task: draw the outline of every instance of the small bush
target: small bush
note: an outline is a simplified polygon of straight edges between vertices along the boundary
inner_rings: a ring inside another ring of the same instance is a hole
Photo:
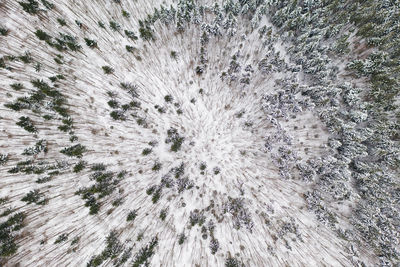
[[[47,199],[44,198],[44,194],[39,192],[39,190],[35,189],[36,190],[31,190],[31,191],[27,193],[27,195],[22,198],[21,201],[27,202],[27,204],[36,203],[34,204],[40,205],[44,205],[47,203]]]
[[[78,162],[73,168],[73,172],[78,173],[82,171],[87,165],[87,162],[86,162],[82,160]]]
[[[20,83],[15,83],[10,85],[11,87],[12,88],[17,91],[18,91],[24,88],[24,86]]]
[[[33,15],[38,13],[39,11],[39,3],[37,1],[33,0],[27,0],[27,2],[18,2],[22,7],[24,11],[28,13],[29,14]]]
[[[114,69],[112,67],[108,66],[102,66],[102,68],[105,74],[110,74],[114,73]]]
[[[21,127],[27,131],[31,133],[36,133],[38,131],[36,127],[34,126],[33,122],[29,117],[21,116],[16,124]]]
[[[62,18],[57,18],[57,22],[62,26],[66,26],[67,25],[66,21]]]
[[[122,28],[121,27],[118,23],[114,21],[110,21],[109,24],[110,28],[114,31],[118,31]]]
[[[168,211],[168,209],[166,208],[164,209],[162,209],[160,213],[160,216],[159,216],[162,221],[164,221],[166,218]]]
[[[10,31],[6,28],[2,26],[0,26],[0,34],[3,36],[7,36],[9,32]]]
[[[178,235],[178,244],[181,245],[183,244],[186,239],[186,237],[184,233],[182,233]]]
[[[68,241],[68,234],[64,233],[60,235],[59,235],[55,241],[54,244],[58,244],[66,241],[67,239]]]
[[[126,220],[129,221],[134,221],[137,216],[137,210],[133,210],[129,212]]]
[[[150,154],[152,151],[152,149],[150,148],[145,148],[144,150],[143,148],[142,155],[146,155],[145,156]]]
[[[61,153],[66,155],[70,157],[74,157],[81,158],[84,152],[86,152],[86,148],[80,144],[78,144],[73,146],[65,148],[60,151]]]
[[[95,40],[87,39],[89,38],[84,38],[85,42],[88,47],[93,48],[97,47],[97,42]]]

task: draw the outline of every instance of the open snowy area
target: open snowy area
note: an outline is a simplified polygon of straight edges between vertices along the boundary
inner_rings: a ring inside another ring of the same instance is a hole
[[[0,0],[0,266],[163,266],[168,267],[361,266],[400,266],[400,2],[395,0],[193,0]]]

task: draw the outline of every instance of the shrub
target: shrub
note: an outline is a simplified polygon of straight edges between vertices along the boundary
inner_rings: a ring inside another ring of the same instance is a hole
[[[3,36],[7,36],[9,32],[10,31],[6,28],[2,26],[0,26],[0,34]]]
[[[161,169],[162,165],[160,162],[155,162],[152,168],[153,171],[159,171]]]
[[[129,221],[134,221],[137,216],[137,210],[133,210],[129,212],[126,220]]]
[[[32,63],[33,62],[33,58],[31,57],[30,52],[26,51],[24,55],[18,57],[22,62],[28,64],[28,63]]]
[[[24,220],[27,216],[23,213],[16,213],[4,222],[0,224],[0,256],[3,257],[7,257],[12,255],[16,253],[18,247],[16,243],[15,242],[15,236],[13,232],[20,230],[24,225]]]
[[[51,3],[45,0],[41,0],[42,4],[49,10],[54,8],[54,4]]]
[[[24,88],[24,86],[20,83],[15,83],[10,85],[11,87],[12,88],[17,91],[18,91]]]
[[[183,244],[186,239],[186,237],[184,233],[182,233],[178,235],[178,244],[181,245]]]
[[[60,235],[59,235],[55,241],[54,244],[58,244],[62,242],[66,242],[64,241],[68,240],[68,234],[64,233]]]
[[[142,155],[149,155],[152,151],[152,149],[150,148],[145,148],[144,150],[143,148]]]
[[[34,126],[33,122],[29,117],[21,116],[16,124],[21,127],[27,131],[31,133],[35,133],[37,132],[37,128]]]
[[[44,194],[39,191],[40,190],[34,189],[36,190],[31,190],[31,191],[27,193],[27,195],[22,198],[21,201],[27,202],[27,204],[36,203],[34,204],[40,205],[44,205],[47,203],[47,199],[44,198]]]
[[[225,267],[244,267],[245,265],[237,259],[229,256],[226,260],[225,263]]]
[[[153,31],[148,27],[142,27],[140,28],[139,29],[140,36],[143,40],[147,41],[154,40],[153,33]]]
[[[67,25],[66,21],[62,18],[57,18],[57,22],[62,26],[66,26]]]
[[[118,23],[114,21],[110,21],[109,24],[110,28],[114,31],[118,31],[122,28],[121,27]]]
[[[73,171],[76,173],[80,172],[86,167],[87,163],[86,161],[81,160],[76,164],[75,165]]]
[[[126,36],[130,39],[135,40],[139,39],[138,38],[133,31],[125,30],[124,32]]]
[[[173,97],[170,95],[166,95],[164,98],[165,101],[168,102],[172,102],[173,101]]]
[[[168,211],[168,209],[166,208],[164,209],[162,209],[160,213],[160,216],[159,216],[162,221],[164,221],[166,218]]]
[[[88,47],[93,48],[97,47],[97,42],[95,40],[87,39],[89,38],[84,38],[85,42]]]
[[[0,154],[0,166],[5,164],[9,159],[9,155],[7,154]]]
[[[114,69],[112,67],[108,66],[102,66],[102,68],[105,74],[110,74],[114,73]]]
[[[105,24],[103,22],[99,21],[98,22],[99,27],[103,28],[104,30],[105,28]]]
[[[22,7],[24,11],[28,13],[29,14],[33,15],[38,13],[39,9],[39,3],[37,1],[33,0],[27,0],[27,2],[18,2]]]
[[[138,267],[143,265],[148,266],[149,264],[149,260],[152,256],[154,253],[154,248],[157,246],[158,242],[158,237],[153,237],[151,241],[144,247],[143,246],[135,256],[132,267]]]
[[[60,151],[61,153],[66,155],[70,157],[74,157],[81,158],[83,153],[86,152],[86,148],[80,144],[79,144],[65,148]]]
[[[122,16],[126,18],[129,18],[130,17],[130,13],[125,10],[122,10]]]
[[[210,242],[210,245],[209,246],[211,251],[211,255],[212,253],[213,255],[218,251],[219,247],[219,241],[217,239],[213,238],[212,238]]]

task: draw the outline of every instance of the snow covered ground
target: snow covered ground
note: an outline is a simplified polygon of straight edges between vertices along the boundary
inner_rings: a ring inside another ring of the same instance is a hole
[[[106,246],[106,237],[115,229],[121,245],[111,257],[103,257],[102,266],[110,266],[119,259],[121,265],[129,266],[137,259],[141,249],[157,235],[158,241],[154,254],[149,257],[150,266],[224,266],[231,255],[248,266],[351,266],[359,258],[372,265],[377,261],[371,251],[361,251],[357,257],[350,242],[338,237],[331,227],[318,221],[314,213],[308,209],[304,196],[313,184],[301,177],[296,168],[297,164],[305,164],[311,159],[329,155],[327,144],[330,135],[308,97],[301,94],[301,87],[308,86],[302,72],[291,72],[295,66],[276,32],[261,38],[258,30],[262,25],[274,29],[266,17],[261,20],[258,28],[252,31],[249,20],[238,21],[235,36],[214,36],[203,46],[200,41],[203,31],[201,25],[188,24],[183,33],[177,33],[173,25],[167,26],[159,22],[154,25],[154,41],[128,39],[123,30],[132,30],[138,36],[139,21],[162,4],[167,7],[171,4],[159,1],[91,1],[53,0],[54,8],[31,15],[25,13],[17,2],[7,1],[0,4],[1,24],[11,30],[6,37],[0,37],[0,56],[19,56],[29,51],[33,62],[6,61],[12,69],[0,69],[0,153],[9,155],[9,160],[1,166],[0,197],[9,199],[0,209],[12,208],[27,215],[22,229],[16,233],[17,252],[1,261],[6,266],[84,266],[96,255],[100,255]],[[68,115],[73,121],[73,129],[67,133],[58,130],[63,118],[57,114],[53,120],[43,120],[42,113],[31,110],[13,111],[3,105],[27,95],[33,90],[31,80],[40,79],[56,87],[67,100]],[[90,215],[82,195],[75,193],[96,183],[92,167],[101,162],[116,176],[123,170],[128,173],[116,181],[111,193],[103,197],[95,196],[100,206],[98,213]],[[47,173],[8,173],[17,163],[29,159],[36,163],[45,160],[51,163],[63,162],[64,167],[46,183],[37,183]],[[77,53],[69,50],[61,52],[38,39],[34,33],[40,29],[55,37],[61,31],[76,37],[82,47]],[[29,204],[20,200],[32,189],[38,189],[48,201],[45,205]],[[48,152],[31,156],[21,155],[27,147],[32,146],[40,139],[47,140]],[[82,158],[69,157],[60,153],[60,149],[81,143],[86,149]],[[31,117],[38,131],[32,135],[15,124],[22,115]],[[347,207],[344,203],[339,209],[341,225],[348,226]],[[87,162],[87,167],[77,173],[72,170],[81,159]],[[109,114],[114,110],[123,110],[123,120],[115,120]],[[121,27],[120,32],[111,30],[108,21],[116,21]],[[85,44],[84,38],[95,40],[98,44],[93,49]],[[65,78],[52,83],[47,78],[61,73]],[[18,91],[9,86],[14,83],[22,83],[24,88]],[[134,210],[138,211],[134,220],[127,221],[128,214]],[[61,27],[56,18],[64,18],[68,25]],[[102,66],[111,66],[112,74],[105,74]],[[205,49],[205,63],[200,62],[201,48]],[[67,241],[55,242],[63,234],[69,235]],[[196,72],[196,65],[205,65],[203,73]],[[271,66],[265,68],[259,65],[262,58]],[[127,251],[128,259],[124,264],[120,256]],[[214,19],[209,9],[204,21]],[[63,57],[60,65],[54,60],[60,53]],[[130,13],[130,18],[122,16],[122,9]],[[185,237],[181,245],[178,238],[183,232]],[[104,29],[98,26],[98,20],[106,24]],[[41,65],[40,71],[34,70],[37,62]],[[83,26],[79,27],[74,20],[80,21]],[[159,217],[166,211],[165,220]],[[182,163],[183,172],[177,173]],[[125,46],[132,46],[130,53]],[[71,136],[78,139],[71,142]]]

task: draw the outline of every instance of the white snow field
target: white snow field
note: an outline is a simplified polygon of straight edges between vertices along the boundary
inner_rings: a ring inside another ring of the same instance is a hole
[[[209,1],[101,0],[79,1],[72,0],[18,1],[5,0],[0,3],[0,24],[7,32],[0,40],[0,158],[1,266],[339,266],[376,266],[382,255],[368,243],[354,222],[355,210],[363,197],[354,189],[349,157],[336,156],[341,143],[335,139],[339,134],[325,122],[334,112],[318,105],[325,99],[307,91],[317,88],[315,78],[294,55],[297,45],[277,27],[271,14],[277,1]],[[345,67],[350,60],[344,57],[326,63],[329,68],[339,64],[338,72],[325,77],[353,86],[365,86],[367,80],[349,77]],[[369,115],[353,105],[352,120],[362,123]],[[332,184],[323,177],[328,169],[339,181]],[[335,112],[347,112],[337,101]],[[339,92],[345,91],[344,87],[332,86]],[[391,244],[398,248],[398,239]]]

